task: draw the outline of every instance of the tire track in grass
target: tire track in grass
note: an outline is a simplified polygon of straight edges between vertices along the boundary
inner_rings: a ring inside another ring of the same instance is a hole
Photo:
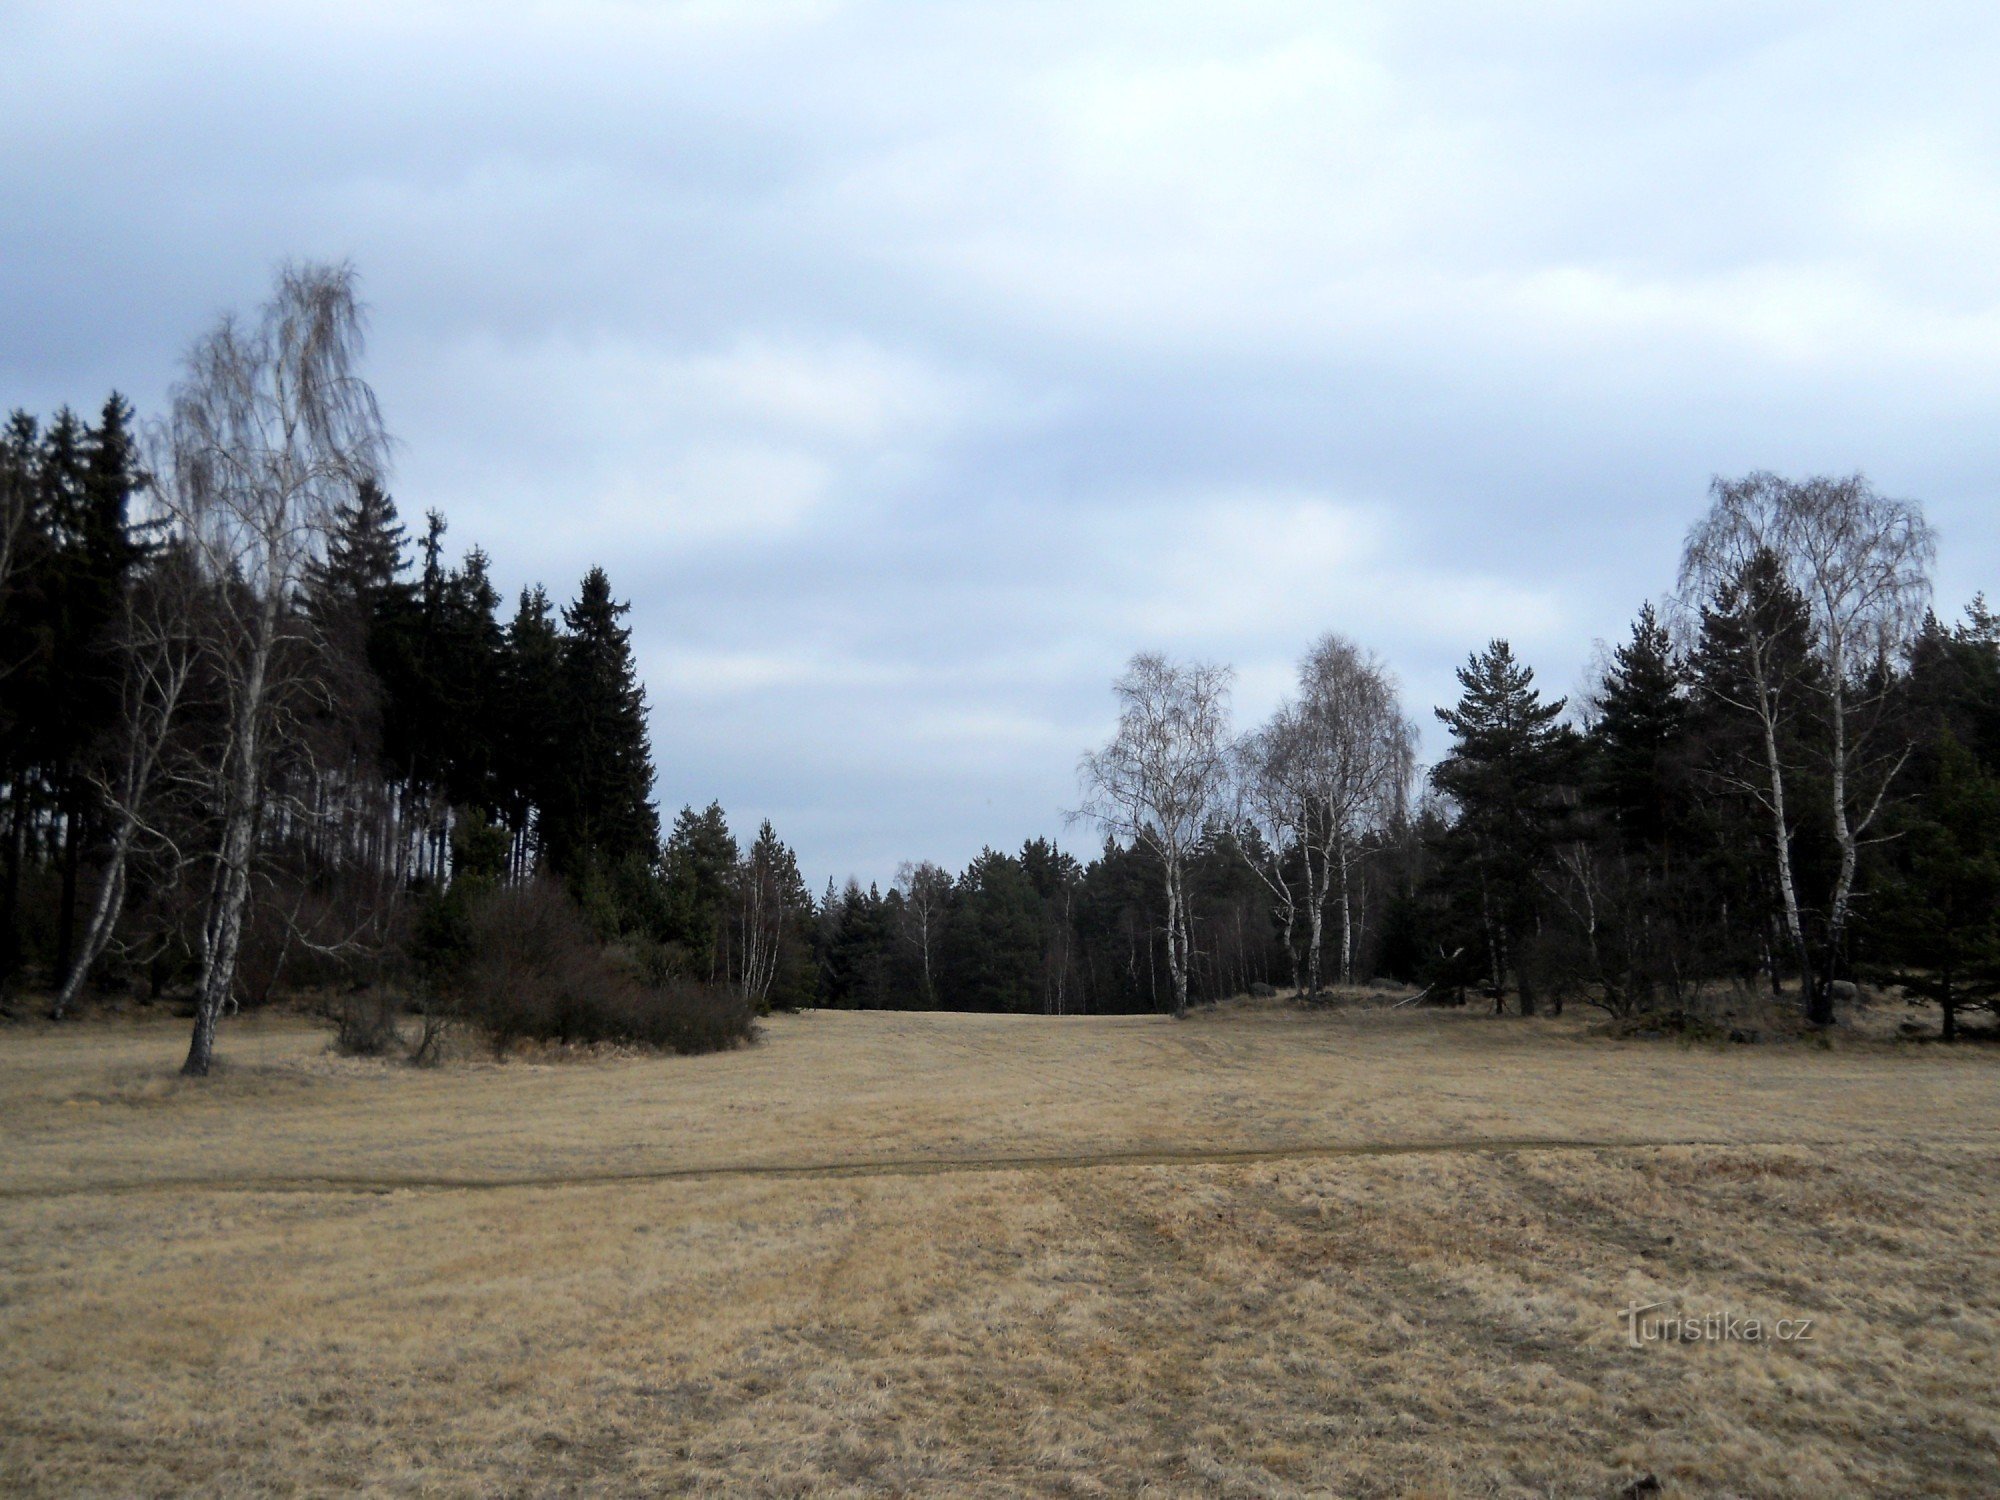
[[[1857,1138],[1811,1139],[1493,1137],[1311,1144],[1286,1147],[1200,1148],[1141,1148],[1070,1153],[949,1157],[893,1157],[811,1162],[763,1161],[487,1176],[430,1174],[401,1176],[324,1173],[227,1176],[186,1175],[0,1187],[0,1202],[151,1193],[197,1192],[386,1194],[405,1191],[464,1192],[551,1189],[730,1179],[830,1180],[1027,1171],[1063,1171],[1126,1167],[1188,1167],[1423,1155],[1639,1151],[1682,1148],[1751,1150],[1778,1148],[1825,1149],[1881,1143]],[[1992,1139],[1928,1140],[1925,1148],[2000,1146]]]

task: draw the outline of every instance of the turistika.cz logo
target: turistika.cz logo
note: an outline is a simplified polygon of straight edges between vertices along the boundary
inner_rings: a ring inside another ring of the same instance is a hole
[[[1660,1312],[1665,1303],[1630,1306],[1619,1313],[1628,1346],[1634,1349],[1661,1343],[1797,1343],[1813,1341],[1814,1317],[1782,1318],[1770,1321],[1724,1312],[1695,1315],[1674,1311]]]

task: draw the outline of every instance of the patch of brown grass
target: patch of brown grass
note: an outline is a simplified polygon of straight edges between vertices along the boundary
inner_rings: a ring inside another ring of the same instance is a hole
[[[582,1067],[513,1062],[422,1072],[329,1055],[324,1032],[273,1020],[226,1029],[227,1070],[204,1086],[172,1082],[179,1030],[138,1024],[10,1033],[0,1062],[0,1489],[41,1494],[385,1491],[390,1493],[1607,1494],[1650,1472],[1673,1494],[1993,1493],[2000,1489],[2000,1096],[1990,1055],[1888,1047],[1695,1049],[1581,1040],[1568,1025],[1432,1013],[1225,1011],[1192,1021],[821,1014],[775,1019],[765,1047],[703,1059],[613,1058]],[[1625,1347],[1618,1309],[1653,1300],[1688,1311],[1820,1318],[1810,1345]]]

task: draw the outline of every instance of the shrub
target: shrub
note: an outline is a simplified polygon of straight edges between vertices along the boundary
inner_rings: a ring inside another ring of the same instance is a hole
[[[753,1039],[753,1020],[748,1003],[732,991],[680,981],[648,983],[632,961],[605,947],[584,914],[558,885],[539,881],[486,893],[466,912],[463,960],[451,985],[458,1015],[488,1032],[498,1049],[522,1040],[580,1044],[621,1043],[689,1053],[726,1049]]]
[[[400,1044],[395,999],[380,985],[351,988],[340,995],[333,1006],[336,1025],[335,1048],[343,1055],[372,1057],[385,1055]]]

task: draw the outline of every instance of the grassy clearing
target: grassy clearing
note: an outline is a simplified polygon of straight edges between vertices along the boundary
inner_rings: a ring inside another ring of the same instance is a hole
[[[1649,1472],[1675,1494],[2000,1491],[2000,1059],[1984,1048],[1764,1046],[1718,1050],[1581,1038],[1576,1024],[1406,1012],[1263,1009],[1168,1021],[826,1013],[776,1020],[759,1048],[714,1057],[418,1070],[330,1057],[324,1032],[273,1018],[225,1032],[226,1071],[207,1086],[178,1083],[179,1029],[126,1022],[0,1036],[0,1482],[16,1492],[754,1492],[1606,1494]],[[1625,1347],[1619,1308],[1659,1300],[1687,1311],[1819,1318],[1811,1344]]]

